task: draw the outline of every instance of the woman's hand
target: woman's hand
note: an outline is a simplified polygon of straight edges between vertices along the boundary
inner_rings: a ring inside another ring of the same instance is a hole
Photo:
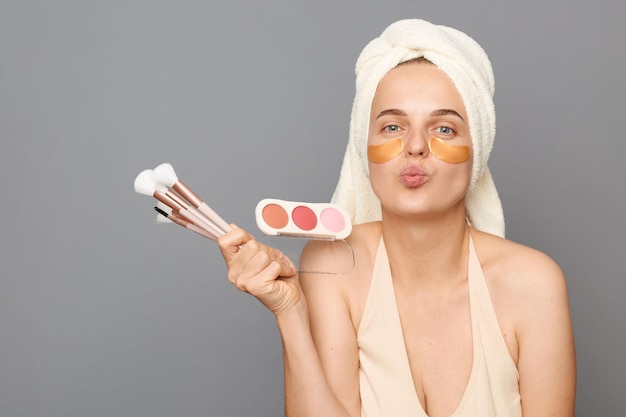
[[[219,246],[228,268],[228,279],[239,290],[250,294],[254,296],[278,317],[305,300],[299,284],[295,266],[281,251],[258,242],[251,234],[233,224],[233,230],[222,236],[218,241]]]

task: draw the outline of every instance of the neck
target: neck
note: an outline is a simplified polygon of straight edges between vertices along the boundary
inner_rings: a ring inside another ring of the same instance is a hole
[[[429,219],[417,218],[409,219],[383,211],[382,232],[387,250],[394,281],[401,286],[440,286],[456,282],[460,279],[466,279],[468,245],[469,241],[468,227],[465,221],[465,210],[464,206],[443,215]]]

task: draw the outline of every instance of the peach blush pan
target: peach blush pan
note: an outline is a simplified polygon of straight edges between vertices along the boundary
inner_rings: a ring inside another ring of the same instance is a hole
[[[444,140],[436,137],[430,137],[428,144],[429,150],[433,155],[442,161],[455,164],[464,162],[468,160],[470,156],[470,147],[465,145],[454,145],[450,144]],[[401,138],[395,138],[384,143],[376,145],[369,145],[367,151],[369,160],[374,163],[384,163],[396,157],[403,151],[404,143]]]
[[[315,203],[297,202],[268,198],[260,201],[256,206],[255,213],[257,225],[264,234],[271,236],[282,236],[303,237],[311,239],[342,240],[351,234],[352,227],[349,215],[346,210],[339,206],[328,203]]]

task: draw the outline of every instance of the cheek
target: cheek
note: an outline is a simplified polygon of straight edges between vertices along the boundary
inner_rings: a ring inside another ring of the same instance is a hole
[[[391,164],[385,164],[369,162],[369,181],[372,188],[375,194],[380,197],[380,192],[390,188],[389,180],[393,177],[392,172]]]
[[[462,163],[466,161],[470,158],[470,147],[463,145],[452,145],[441,139],[436,137],[431,137],[428,144],[430,152],[436,157],[442,161],[454,164]]]
[[[396,157],[403,151],[404,144],[403,139],[397,138],[388,141],[384,143],[377,145],[369,145],[367,150],[368,156],[369,161],[378,164],[386,162]]]

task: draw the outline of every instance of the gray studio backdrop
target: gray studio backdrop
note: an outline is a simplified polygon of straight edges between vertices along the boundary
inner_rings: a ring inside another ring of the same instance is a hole
[[[133,193],[133,180],[140,171],[170,161],[181,177],[228,220],[259,234],[252,215],[257,202],[265,197],[328,202],[337,178],[346,140],[353,89],[353,65],[362,46],[395,19],[419,17],[465,30],[485,47],[495,67],[498,132],[491,167],[505,207],[508,237],[547,252],[563,267],[569,286],[578,353],[578,416],[625,415],[626,341],[624,204],[626,108],[624,3],[616,1],[368,1],[140,1],[1,0],[0,5],[0,174],[2,181],[0,229],[0,417],[282,416],[282,369],[280,340],[271,315],[255,300],[236,291],[226,280],[223,262],[214,243],[172,225],[156,225],[152,199]]]

